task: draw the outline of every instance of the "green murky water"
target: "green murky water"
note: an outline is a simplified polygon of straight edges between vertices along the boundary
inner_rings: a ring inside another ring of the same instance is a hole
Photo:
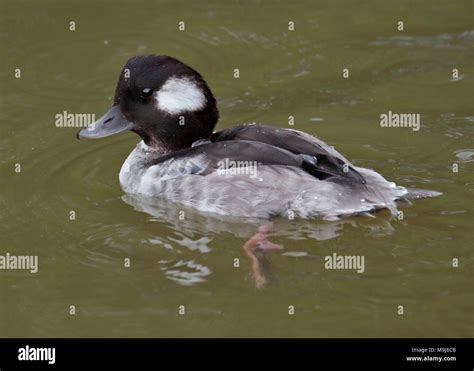
[[[474,171],[474,26],[472,1],[359,2],[339,1],[184,2],[122,1],[14,1],[1,0],[0,221],[0,254],[38,255],[39,272],[0,270],[0,337],[46,336],[126,336],[151,337],[266,336],[315,337],[358,336],[474,336],[473,263]],[[271,241],[285,246],[282,251],[255,255],[265,286],[258,290],[252,264],[242,247],[259,225],[253,220],[225,220],[185,209],[185,220],[178,219],[179,207],[161,202],[150,206],[123,195],[118,183],[119,168],[139,138],[130,134],[89,142],[75,140],[76,128],[56,128],[55,115],[61,112],[102,114],[109,105],[119,70],[130,56],[149,53],[175,55],[201,72],[218,98],[221,117],[218,129],[248,121],[288,127],[288,116],[295,116],[295,128],[313,134],[334,145],[357,165],[373,168],[399,184],[443,191],[443,197],[418,202],[404,210],[404,220],[392,220],[386,212],[373,219],[359,217],[337,222],[276,220]],[[380,127],[379,115],[387,111],[421,114],[421,130]],[[324,257],[332,254],[365,256],[365,272],[324,269]],[[343,79],[342,68],[349,68],[349,78]],[[76,22],[76,31],[69,31],[69,21]],[[404,32],[397,30],[398,21],[404,21]],[[240,69],[240,79],[233,78],[234,68]],[[185,21],[185,31],[178,31],[179,21]],[[16,68],[21,69],[21,78],[14,78]],[[75,315],[69,315],[71,304],[77,309]],[[294,22],[294,31],[287,30],[289,21]],[[458,79],[452,77],[454,67],[459,71]],[[130,259],[130,268],[124,268],[124,259]],[[288,315],[289,306],[294,306],[295,315]],[[182,304],[186,314],[177,314]],[[402,304],[404,315],[396,313]]]

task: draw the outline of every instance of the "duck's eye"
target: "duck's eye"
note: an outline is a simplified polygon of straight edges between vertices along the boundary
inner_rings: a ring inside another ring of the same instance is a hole
[[[140,93],[141,98],[145,99],[146,98],[150,97],[153,93],[153,90],[149,88],[144,88]]]

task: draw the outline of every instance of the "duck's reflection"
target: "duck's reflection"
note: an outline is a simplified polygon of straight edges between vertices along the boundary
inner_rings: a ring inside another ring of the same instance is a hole
[[[373,236],[385,236],[394,233],[390,215],[379,214],[377,218],[357,217],[330,222],[313,220],[289,220],[278,218],[271,222],[259,219],[230,217],[204,213],[159,199],[152,199],[134,195],[123,195],[122,200],[138,211],[144,212],[162,222],[166,223],[175,234],[179,235],[181,239],[167,238],[177,244],[185,247],[192,251],[207,253],[211,251],[208,245],[212,238],[207,237],[223,233],[230,233],[236,237],[248,239],[243,246],[244,252],[250,260],[253,277],[257,288],[262,288],[273,281],[269,262],[266,257],[268,253],[282,251],[284,247],[269,241],[270,237],[284,238],[291,240],[315,240],[320,241],[335,238],[341,235],[345,226],[360,227],[368,230],[369,234]],[[204,265],[196,263],[192,260],[188,261],[180,260],[179,262],[165,269],[167,277],[180,284],[189,285],[202,282],[211,274],[211,270]],[[167,245],[158,237],[159,244]]]
[[[207,266],[200,264],[196,263],[192,260],[187,261],[181,260],[173,264],[172,269],[166,269],[166,277],[184,286],[188,286],[205,281],[205,277],[209,276],[211,274],[211,270]]]

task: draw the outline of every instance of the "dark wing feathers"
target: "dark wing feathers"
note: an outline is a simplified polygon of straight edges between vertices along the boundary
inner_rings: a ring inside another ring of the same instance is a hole
[[[351,164],[341,155],[323,142],[319,141],[308,134],[293,130],[277,128],[266,125],[239,125],[213,134],[210,139],[213,142],[246,140],[269,144],[276,147],[283,149],[295,154],[302,154],[317,158],[317,163],[315,166],[310,163],[303,163],[303,168],[310,167],[313,172],[317,171],[319,179],[325,179],[338,181],[343,180],[347,180],[351,182],[364,184],[365,180],[361,174],[355,170]]]
[[[196,168],[196,174],[206,175],[222,168],[226,160],[236,162],[247,162],[253,165],[278,165],[298,167],[304,170],[319,179],[338,182],[365,183],[364,179],[350,164],[344,157],[328,146],[307,134],[287,129],[281,129],[263,125],[242,125],[214,133],[208,142],[165,155],[153,161],[153,164],[159,164],[172,159],[189,159],[190,162],[199,158],[204,158]],[[190,173],[194,173],[191,166]]]
[[[204,154],[206,160],[198,162],[200,166],[195,167],[199,170],[197,173],[204,175],[208,174],[220,168],[225,168],[226,160],[236,163],[243,162],[252,166],[271,165],[275,165],[292,166],[302,168],[316,176],[318,174],[315,168],[316,160],[309,156],[295,154],[283,149],[264,143],[252,141],[239,140],[235,141],[230,140],[219,142],[210,142],[164,155],[153,161],[152,165],[156,165],[169,160],[185,159],[189,158],[190,161]],[[191,167],[190,172],[194,173]]]

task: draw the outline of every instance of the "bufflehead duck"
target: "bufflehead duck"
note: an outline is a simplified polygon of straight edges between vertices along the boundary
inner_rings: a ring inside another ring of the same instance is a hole
[[[120,171],[119,179],[123,192],[151,197],[159,197],[204,211],[225,215],[261,218],[277,216],[333,220],[352,215],[370,214],[379,209],[387,209],[393,214],[397,214],[397,201],[436,196],[442,194],[435,191],[405,188],[388,181],[375,171],[355,166],[332,147],[305,132],[262,125],[240,125],[217,132],[213,132],[219,116],[215,99],[207,84],[198,72],[180,61],[168,56],[149,55],[132,57],[126,64],[119,77],[112,106],[109,111],[92,125],[78,132],[78,138],[100,138],[126,131],[133,131],[143,139],[127,158]]]

